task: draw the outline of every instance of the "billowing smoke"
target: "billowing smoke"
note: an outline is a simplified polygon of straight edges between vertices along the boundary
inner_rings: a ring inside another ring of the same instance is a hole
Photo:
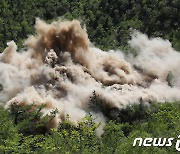
[[[180,54],[173,49],[170,42],[157,38],[150,39],[145,35],[135,31],[129,43],[132,48],[138,54],[135,56],[129,55],[125,55],[120,51],[113,51],[105,52],[93,46],[88,38],[85,27],[82,27],[79,21],[75,20],[71,21],[59,21],[48,24],[38,18],[35,26],[37,34],[34,36],[29,37],[25,43],[28,46],[26,51],[17,52],[17,45],[12,41],[6,44],[9,46],[4,50],[0,56],[0,102],[8,108],[13,103],[20,105],[25,105],[33,103],[37,105],[46,104],[43,113],[47,114],[54,109],[58,108],[58,113],[48,127],[57,127],[59,123],[65,119],[66,115],[69,115],[72,121],[77,122],[90,112],[97,122],[105,123],[106,119],[102,113],[90,110],[91,103],[90,99],[95,91],[98,97],[100,105],[108,109],[115,108],[121,109],[128,105],[140,102],[149,102],[156,101],[163,102],[180,100]],[[100,129],[98,132],[102,133]]]

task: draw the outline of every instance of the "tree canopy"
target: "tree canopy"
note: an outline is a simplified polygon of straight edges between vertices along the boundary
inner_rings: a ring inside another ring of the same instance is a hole
[[[154,36],[161,37],[165,39],[169,39],[177,50],[180,50],[180,46],[179,41],[180,37],[179,28],[180,21],[179,17],[180,4],[178,0],[171,0],[173,1],[165,0],[154,0],[150,1],[146,0],[141,1],[139,0],[132,0],[128,1],[124,0],[94,0],[90,1],[86,0],[76,0],[72,1],[66,0],[59,1],[55,0],[26,0],[22,1],[18,0],[13,1],[11,0],[1,0],[0,5],[0,26],[0,52],[4,49],[8,40],[14,40],[21,48],[22,46],[23,39],[25,39],[34,32],[34,28],[35,18],[38,17],[48,21],[50,21],[59,17],[63,17],[67,19],[80,19],[82,23],[86,25],[90,40],[97,46],[105,50],[112,49],[122,48],[127,46],[127,42],[130,37],[131,29],[136,29],[150,36],[150,37]]]
[[[121,110],[113,109],[107,112],[102,106],[96,106],[97,100],[94,95],[90,100],[97,109],[105,114],[108,118],[107,123],[104,128],[104,133],[101,137],[97,137],[95,129],[100,126],[93,122],[91,115],[86,117],[75,126],[67,116],[66,120],[62,122],[57,130],[53,129],[49,131],[46,127],[47,122],[51,120],[56,115],[56,111],[52,111],[50,115],[42,116],[41,110],[43,109],[43,106],[32,112],[28,112],[32,106],[20,107],[14,106],[9,110],[0,107],[0,153],[58,153],[74,153],[94,153],[100,154],[113,153],[117,154],[121,153],[125,154],[134,153],[162,153],[164,154],[177,153],[174,142],[172,147],[133,147],[133,142],[136,137],[154,137],[165,138],[172,137],[176,139],[180,132],[180,102],[167,103],[161,104],[157,102],[153,102],[150,107],[145,106],[142,104],[131,106]],[[49,22],[59,17],[67,19],[80,19],[86,26],[90,41],[103,50],[116,49],[120,48],[124,49],[128,47],[128,43],[132,29],[138,30],[146,34],[151,37],[161,37],[171,41],[175,49],[180,51],[180,20],[179,16],[180,10],[180,5],[179,0],[126,0],[75,0],[73,1],[67,0],[0,0],[0,52],[2,52],[6,46],[7,41],[14,40],[20,48],[23,47],[23,41],[30,35],[34,33],[34,27],[36,16]],[[167,80],[170,85],[172,76],[169,72]]]

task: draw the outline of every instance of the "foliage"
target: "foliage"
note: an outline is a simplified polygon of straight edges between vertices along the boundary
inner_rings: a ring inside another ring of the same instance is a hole
[[[28,105],[24,106],[18,105],[15,103],[11,105],[10,110],[11,116],[14,121],[14,124],[17,125],[19,132],[25,135],[34,134],[44,134],[48,132],[46,125],[56,116],[57,110],[54,110],[50,112],[50,115],[47,115],[43,116],[41,111],[45,106],[45,104],[43,104],[40,106],[34,105],[36,104]]]
[[[16,127],[13,123],[12,118],[11,120],[9,112],[2,107],[0,107],[0,154],[3,151],[7,151],[5,150],[11,151],[12,147],[14,146],[18,146],[18,142],[20,141],[21,134],[18,134],[18,131]]]
[[[136,137],[143,137],[141,138],[149,137],[164,138],[173,137],[177,140],[177,137],[180,133],[180,102],[176,102],[172,103],[158,104],[156,102],[151,109],[147,110],[145,118],[135,119],[125,122],[119,123],[119,122],[110,120],[104,128],[104,134],[100,138],[96,136],[96,128],[98,128],[99,124],[95,124],[91,116],[87,116],[81,121],[76,124],[70,121],[70,117],[68,115],[65,120],[60,124],[58,129],[53,129],[45,133],[41,132],[35,133],[37,130],[30,123],[29,129],[32,128],[28,135],[24,130],[28,127],[25,125],[19,127],[18,125],[22,122],[15,123],[11,113],[7,110],[0,108],[0,152],[9,153],[55,153],[59,154],[60,153],[96,153],[115,153],[119,154],[138,153],[176,153],[175,144],[174,142],[172,147],[138,147],[140,146],[133,147],[133,142]],[[140,107],[132,107],[131,111],[134,110],[134,114],[139,112]],[[26,116],[22,121],[26,121],[30,122]],[[32,111],[32,115],[29,113],[30,118],[34,116],[34,114]],[[130,119],[131,115],[127,114],[127,119]],[[21,111],[23,109],[18,109]],[[23,110],[27,110],[27,108]],[[41,118],[43,122],[43,118]]]
[[[61,123],[57,129],[48,130],[46,124],[55,117],[57,110],[52,111],[49,115],[44,115],[40,112],[44,106],[34,106],[34,104],[22,107],[15,104],[8,110],[0,106],[0,153],[35,153],[39,154],[60,153],[84,153],[100,153],[104,154],[109,153],[125,154],[134,153],[177,153],[175,146],[167,147],[132,147],[133,142],[136,137],[167,137],[172,137],[176,138],[180,133],[180,102],[167,103],[161,104],[153,102],[148,105],[144,105],[140,100],[138,103],[120,110],[116,108],[107,111],[104,100],[100,99],[96,92],[93,92],[90,102],[91,109],[95,112],[101,112],[108,118],[107,123],[104,129],[104,133],[100,138],[96,136],[96,129],[100,125],[95,123],[91,116],[87,116],[81,121],[76,124],[70,121],[70,117],[67,116],[65,120]],[[176,50],[180,50],[180,25],[179,11],[180,4],[178,0],[141,0],[143,1],[135,0],[128,1],[126,0],[80,0],[76,0],[72,1],[68,0],[63,0],[59,1],[55,0],[13,0],[0,0],[0,52],[2,52],[6,46],[6,42],[13,39],[21,49],[23,40],[29,35],[34,33],[34,28],[35,18],[39,17],[49,22],[60,17],[68,19],[79,19],[86,25],[90,40],[97,46],[105,50],[121,48],[126,52],[131,52],[136,54],[133,50],[129,50],[127,42],[130,38],[131,29],[136,29],[150,36],[157,36],[162,37],[171,41]],[[166,80],[171,87],[172,85],[173,75],[170,71]],[[0,85],[0,91],[4,88]]]
[[[129,1],[123,0],[90,0],[92,1],[84,0],[74,0],[76,1],[64,0],[59,1],[55,0],[26,0],[22,1],[18,0],[0,0],[0,15],[1,13],[0,22],[0,52],[6,47],[6,41],[13,40],[19,45],[17,46],[22,47],[22,41],[28,37],[28,35],[33,34],[34,30],[33,26],[35,22],[35,18],[38,17],[48,21],[52,21],[52,20],[62,16],[67,19],[79,19],[86,25],[90,40],[97,46],[105,50],[127,47],[127,42],[130,37],[131,29],[136,29],[150,36],[150,37],[155,36],[162,37],[165,39],[169,39],[177,50],[180,50],[180,42],[179,44],[180,35],[179,31],[180,29],[179,25],[180,23],[179,14],[179,10],[180,4],[178,0],[171,0],[173,1],[165,0],[161,1],[157,0],[153,0],[149,1],[148,0],[138,1],[133,0]]]

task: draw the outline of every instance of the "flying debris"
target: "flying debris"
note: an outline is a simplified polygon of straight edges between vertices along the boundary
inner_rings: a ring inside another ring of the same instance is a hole
[[[42,110],[45,115],[57,108],[59,112],[48,127],[57,127],[60,122],[64,120],[68,113],[72,121],[76,122],[82,119],[89,112],[90,106],[90,99],[94,91],[98,97],[100,105],[107,109],[115,108],[120,109],[132,104],[141,102],[145,103],[155,101],[163,102],[180,100],[180,70],[178,69],[180,64],[180,53],[175,51],[172,47],[169,41],[158,38],[149,38],[144,34],[135,31],[129,44],[138,53],[136,57],[129,55],[124,55],[122,51],[113,51],[105,52],[93,46],[88,37],[85,27],[81,27],[80,22],[76,20],[66,21],[61,20],[48,24],[37,18],[35,27],[36,29],[36,35],[28,38],[25,42],[27,46],[27,51],[17,52],[17,47],[14,41],[8,42],[8,47],[4,50],[0,56],[0,84],[2,88],[0,88],[0,101],[6,108],[15,102],[19,105],[26,105],[34,103],[37,105],[46,104],[45,108]],[[105,124],[106,118],[101,111],[94,112],[92,109],[91,113],[97,122],[101,122],[102,125]],[[171,71],[171,77],[169,73]]]

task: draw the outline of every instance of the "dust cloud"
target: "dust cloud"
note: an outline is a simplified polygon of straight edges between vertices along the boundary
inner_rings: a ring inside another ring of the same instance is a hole
[[[163,102],[180,100],[180,70],[178,66],[180,66],[180,54],[173,49],[169,41],[158,38],[149,38],[145,35],[136,31],[132,34],[132,38],[129,42],[130,47],[137,52],[137,56],[128,55],[124,55],[122,51],[113,51],[105,52],[93,46],[88,37],[85,27],[81,26],[80,22],[76,20],[66,21],[61,20],[48,24],[37,18],[35,27],[36,31],[36,35],[29,37],[25,42],[27,48],[25,51],[17,52],[17,47],[14,41],[8,42],[7,47],[0,55],[0,84],[2,88],[0,90],[0,101],[3,106],[8,107],[13,103],[20,105],[26,105],[34,103],[35,105],[47,104],[43,110],[44,115],[57,108],[59,113],[47,127],[56,128],[60,122],[62,122],[68,114],[73,122],[77,122],[90,112],[97,122],[101,122],[103,127],[106,121],[106,117],[100,112],[95,112],[90,110],[91,103],[90,99],[94,91],[98,97],[100,105],[104,106],[108,109],[115,108],[121,109],[131,104],[138,103],[141,101],[145,103],[154,101]],[[102,133],[102,126],[97,132],[100,134]]]

